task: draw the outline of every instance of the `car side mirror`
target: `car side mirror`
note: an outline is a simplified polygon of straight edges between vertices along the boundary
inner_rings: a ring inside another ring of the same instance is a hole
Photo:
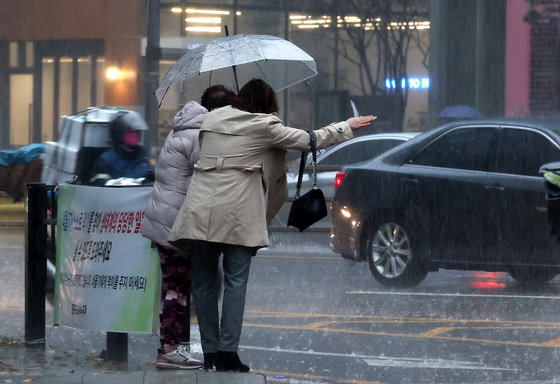
[[[552,171],[560,174],[560,162],[550,162],[552,163],[547,163],[541,166],[539,170],[539,174],[544,174],[545,171]]]

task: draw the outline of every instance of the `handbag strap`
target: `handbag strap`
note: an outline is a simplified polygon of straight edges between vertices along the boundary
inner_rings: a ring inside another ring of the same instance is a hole
[[[316,138],[315,134],[313,130],[309,130],[307,131],[310,136],[310,145],[312,153],[312,164],[313,172],[312,170],[313,176],[312,174],[313,180],[313,188],[317,188],[317,178],[316,155]],[[298,179],[296,189],[295,199],[299,199],[301,192],[301,187],[305,165],[306,165],[307,157],[308,153],[306,151],[302,151],[298,176]]]
[[[303,151],[302,151],[301,155],[299,171],[295,197],[296,200],[300,197],[302,180],[303,178],[303,174],[307,158],[307,152]]]
[[[311,149],[312,155],[312,187],[313,189],[317,189],[317,163],[316,142],[316,136],[314,131],[313,130],[309,130],[308,132],[310,136]]]

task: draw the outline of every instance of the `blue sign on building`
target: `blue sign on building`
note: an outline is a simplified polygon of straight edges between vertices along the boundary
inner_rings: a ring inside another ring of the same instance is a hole
[[[401,88],[418,89],[428,89],[430,85],[430,78],[426,77],[422,78],[413,77],[406,79],[402,78],[400,84]],[[388,78],[384,81],[387,89],[392,89],[396,88],[396,80]]]

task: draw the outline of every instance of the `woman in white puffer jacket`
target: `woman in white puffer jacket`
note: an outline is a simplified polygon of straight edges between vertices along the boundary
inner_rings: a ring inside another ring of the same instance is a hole
[[[209,110],[227,105],[235,94],[221,85],[209,87],[204,93],[199,104],[193,100],[189,102],[174,116],[174,127],[167,137],[156,163],[155,180],[142,223],[141,231],[143,235],[151,240],[154,247],[157,247],[162,270],[162,286],[160,312],[160,347],[155,367],[170,369],[195,369],[202,366],[203,362],[192,359],[188,343],[189,330],[184,326],[188,319],[187,299],[190,295],[190,260],[188,255],[167,242],[168,235],[183,202],[193,173],[194,165],[198,159],[199,153],[198,137],[200,128],[206,114]]]

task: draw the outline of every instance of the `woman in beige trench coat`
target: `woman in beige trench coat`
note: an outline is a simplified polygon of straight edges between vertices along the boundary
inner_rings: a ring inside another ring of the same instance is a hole
[[[206,369],[248,372],[250,367],[240,362],[237,352],[241,332],[247,282],[251,258],[259,248],[268,246],[267,225],[287,199],[285,167],[285,155],[287,149],[304,151],[310,148],[309,134],[304,130],[284,126],[277,114],[278,108],[276,96],[270,86],[261,80],[253,79],[244,86],[230,106],[216,109],[207,114],[200,131],[200,154],[187,195],[171,230],[168,241],[174,245],[190,251],[192,259],[192,287],[199,325]],[[371,116],[353,118],[315,130],[318,150],[353,138],[352,130],[369,125],[375,118]],[[217,275],[219,255],[223,252],[224,290],[221,322],[218,313]]]

